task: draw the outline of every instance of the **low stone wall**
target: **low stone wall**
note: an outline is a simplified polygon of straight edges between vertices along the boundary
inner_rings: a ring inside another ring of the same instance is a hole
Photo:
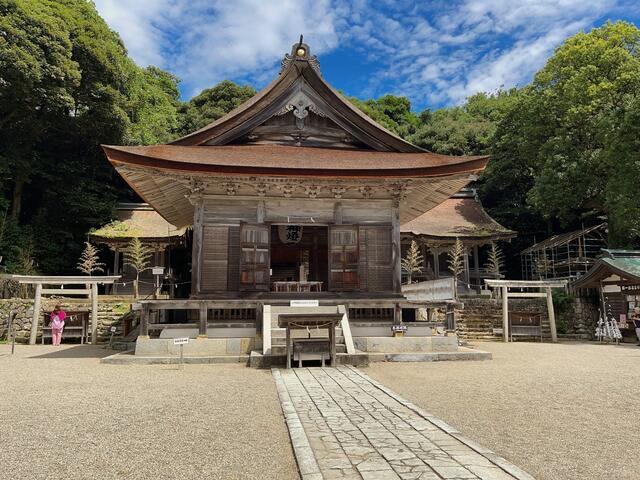
[[[562,321],[564,321],[566,329],[566,334],[586,339],[590,339],[594,337],[595,330],[599,317],[599,307],[597,299],[574,297],[572,301],[570,310],[562,315]]]
[[[456,317],[457,335],[464,339],[498,340],[503,337],[492,334],[494,328],[502,328],[502,299],[478,298],[463,298],[462,303],[462,308],[456,308],[455,313]],[[542,298],[525,299],[524,298],[509,299],[509,307],[510,311],[529,312],[542,315],[542,329],[544,337],[551,338],[547,312],[546,299]]]
[[[14,322],[17,342],[25,343],[29,341],[32,322],[34,303],[32,299],[13,298],[9,299],[0,299],[0,338],[6,337],[7,333],[5,326],[11,309],[17,312]],[[110,334],[110,327],[114,325],[117,329],[114,336],[122,336],[122,318],[129,310],[129,303],[126,299],[112,298],[99,298],[98,305],[98,342],[108,341]],[[60,305],[65,311],[82,310],[91,311],[91,301],[84,299],[42,298],[41,319],[45,313],[51,312],[56,305]],[[38,343],[42,334],[42,322],[38,324]]]

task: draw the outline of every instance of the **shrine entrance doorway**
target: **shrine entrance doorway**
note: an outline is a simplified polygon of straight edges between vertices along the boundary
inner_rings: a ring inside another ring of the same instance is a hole
[[[271,229],[270,256],[271,266],[271,290],[278,292],[305,292],[326,291],[328,284],[328,226],[281,224],[272,224]]]

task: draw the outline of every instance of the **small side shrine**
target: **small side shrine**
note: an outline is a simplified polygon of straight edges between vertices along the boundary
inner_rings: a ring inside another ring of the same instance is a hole
[[[635,314],[634,309],[640,306],[640,250],[627,250],[603,249],[604,256],[595,261],[594,265],[584,274],[570,284],[570,289],[579,291],[584,296],[591,294],[597,297],[601,312],[608,318],[617,322],[623,337],[636,342],[634,326],[631,320]]]
[[[171,264],[171,252],[186,246],[186,228],[178,228],[168,222],[147,203],[121,203],[116,207],[115,220],[89,233],[89,240],[100,245],[106,245],[111,253],[107,264],[108,274],[121,275],[122,281],[112,285],[111,293],[122,295],[132,294],[132,282],[136,274],[124,263],[122,253],[132,238],[137,238],[153,251],[152,266],[165,268],[164,277],[173,285],[176,279]],[[141,273],[140,294],[145,295],[154,292],[154,280],[151,269]]]
[[[432,280],[451,277],[452,275],[448,268],[448,252],[459,237],[465,248],[463,281],[458,284],[459,289],[466,291],[474,290],[478,292],[484,286],[483,279],[495,277],[484,268],[487,258],[486,248],[494,242],[509,241],[518,234],[502,226],[484,210],[473,189],[465,188],[429,211],[401,226],[403,258],[412,241],[416,241],[421,248],[424,265],[421,273],[412,275],[415,280]]]

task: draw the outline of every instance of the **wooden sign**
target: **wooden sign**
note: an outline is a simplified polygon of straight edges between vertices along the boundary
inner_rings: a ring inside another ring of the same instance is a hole
[[[290,300],[290,307],[318,307],[319,305],[319,300]]]
[[[188,337],[185,337],[181,338],[174,338],[173,340],[173,344],[176,345],[182,345],[187,344],[189,343],[189,339]]]
[[[640,286],[639,284],[636,284],[632,285],[620,285],[621,291],[624,292],[636,292],[640,293]]]
[[[155,275],[163,275],[164,271],[164,267],[153,267],[152,270],[152,274]]]

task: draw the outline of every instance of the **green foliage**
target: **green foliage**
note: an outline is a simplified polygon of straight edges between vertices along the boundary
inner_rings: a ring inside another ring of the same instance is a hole
[[[401,266],[403,270],[407,275],[408,278],[407,283],[410,284],[412,283],[412,276],[414,273],[418,273],[422,272],[422,267],[424,259],[422,255],[419,250],[417,243],[413,239],[410,246],[405,258],[401,259]]]
[[[351,96],[348,100],[361,110],[368,116],[391,132],[403,138],[407,138],[414,133],[419,125],[420,120],[411,110],[411,105],[409,99],[405,97],[399,97],[391,95],[386,95],[376,100],[372,99],[364,101]]]
[[[252,87],[247,85],[240,86],[230,81],[224,80],[214,87],[203,90],[200,94],[194,97],[179,108],[179,126],[178,133],[181,135],[186,135],[195,131],[218,119],[244,102],[256,94],[256,90]]]
[[[568,293],[563,289],[553,289],[552,294],[555,316],[556,314],[556,324],[557,332],[561,334],[567,334],[568,325],[572,321],[571,317],[574,313],[574,297]]]
[[[30,251],[39,270],[45,273],[71,273],[83,247],[83,239],[89,229],[109,221],[116,200],[135,198],[105,159],[100,144],[153,143],[169,140],[177,124],[177,82],[174,77],[156,68],[140,69],[128,57],[121,40],[98,15],[93,4],[84,0],[0,0],[0,33],[0,64],[0,215],[9,207],[9,219],[3,219],[4,234],[0,236],[0,256],[4,256],[8,271],[20,268],[20,249]]]

